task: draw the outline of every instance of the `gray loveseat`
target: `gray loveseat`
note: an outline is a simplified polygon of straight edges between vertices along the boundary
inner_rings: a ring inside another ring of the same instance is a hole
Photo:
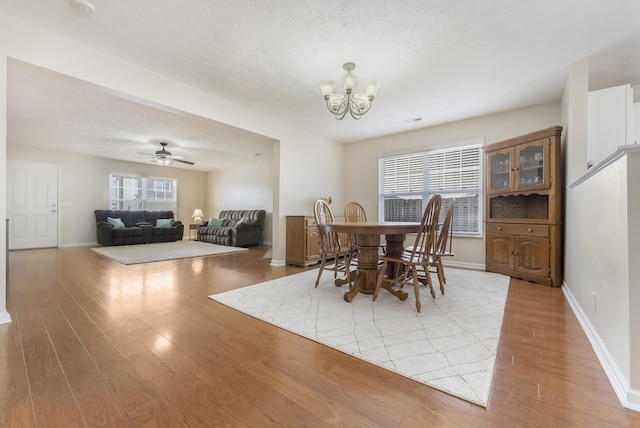
[[[222,245],[243,247],[261,244],[264,232],[264,223],[266,215],[266,210],[222,210],[217,218],[222,223],[220,226],[208,227],[208,220],[197,226],[197,240],[200,241]]]
[[[127,245],[147,243],[170,242],[182,240],[184,231],[184,226],[181,221],[175,220],[173,211],[142,211],[120,210],[94,210],[97,229],[97,240],[100,245],[106,246]],[[124,225],[124,228],[117,228],[109,222],[108,218],[121,220]],[[164,227],[158,227],[158,219],[169,223]]]

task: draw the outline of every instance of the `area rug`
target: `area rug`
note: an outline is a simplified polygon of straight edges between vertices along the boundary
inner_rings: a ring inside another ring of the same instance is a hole
[[[90,249],[97,253],[123,264],[127,265],[160,261],[205,256],[213,256],[248,251],[246,248],[219,245],[197,241],[177,241],[173,242],[129,245],[106,247],[95,247]]]
[[[447,278],[446,294],[442,296],[436,286],[436,299],[432,299],[426,287],[421,288],[421,313],[416,313],[413,289],[409,290],[409,298],[403,302],[382,289],[375,303],[369,295],[359,294],[349,304],[342,299],[347,287],[334,287],[332,273],[324,273],[318,288],[313,288],[317,274],[316,269],[274,280],[209,296],[213,300],[279,327],[476,404],[486,407],[492,378],[508,289],[509,277],[498,274],[449,268],[446,272]]]

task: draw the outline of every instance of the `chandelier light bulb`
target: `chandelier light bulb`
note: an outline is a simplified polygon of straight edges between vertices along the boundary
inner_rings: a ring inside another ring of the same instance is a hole
[[[345,91],[351,91],[355,89],[357,83],[357,79],[356,76],[350,73],[348,73],[343,76],[342,82],[343,80],[343,87]]]
[[[320,88],[322,94],[325,98],[331,95],[335,86],[335,82],[331,81],[324,81],[319,83]]]
[[[365,86],[365,92],[368,97],[372,100],[374,99],[377,94],[378,88],[379,90],[380,85],[378,82],[372,81],[374,82],[371,82]]]

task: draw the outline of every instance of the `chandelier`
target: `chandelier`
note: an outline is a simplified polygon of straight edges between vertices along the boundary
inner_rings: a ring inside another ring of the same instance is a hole
[[[343,76],[342,82],[344,90],[344,94],[334,94],[333,90],[335,86],[335,82],[331,81],[323,81],[319,85],[329,111],[334,114],[337,120],[342,120],[348,112],[354,119],[358,120],[370,110],[373,101],[380,86],[379,82],[371,82],[366,85],[363,92],[354,93],[357,84],[357,80],[356,76],[350,73],[355,69],[355,63],[348,62],[343,65],[343,69],[348,73]]]

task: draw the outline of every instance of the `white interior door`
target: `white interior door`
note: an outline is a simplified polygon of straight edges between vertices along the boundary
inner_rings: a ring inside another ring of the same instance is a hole
[[[7,161],[7,212],[9,220],[9,249],[20,249],[54,247],[58,247],[58,167],[53,165],[13,161]]]

